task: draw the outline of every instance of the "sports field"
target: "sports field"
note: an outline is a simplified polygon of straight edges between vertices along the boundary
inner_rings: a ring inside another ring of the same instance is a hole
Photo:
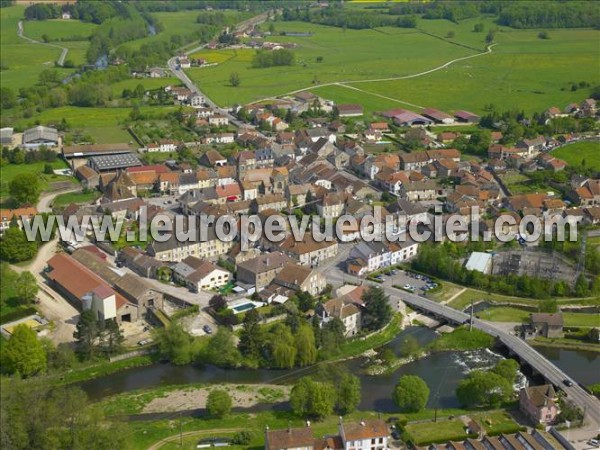
[[[584,159],[586,167],[600,170],[600,141],[583,141],[563,146],[552,151],[552,155],[566,162],[571,165],[580,165]]]
[[[578,102],[589,96],[589,89],[570,91],[570,83],[584,81],[592,85],[600,82],[598,43],[600,31],[585,29],[557,29],[548,31],[549,39],[538,39],[538,30],[517,30],[495,25],[490,18],[476,18],[455,23],[445,20],[418,20],[418,29],[381,28],[370,30],[348,30],[299,22],[276,22],[276,31],[302,31],[315,33],[309,37],[272,36],[271,41],[297,43],[295,66],[254,69],[249,66],[254,50],[226,50],[200,52],[196,55],[220,63],[215,67],[189,69],[188,73],[209,96],[221,104],[245,103],[266,97],[280,95],[303,88],[312,88],[320,95],[337,101],[363,103],[367,112],[402,106],[416,110],[422,107],[434,107],[450,111],[464,109],[481,112],[486,104],[492,103],[501,109],[520,108],[527,112],[540,111],[554,105],[562,107],[571,102]],[[484,38],[491,27],[497,28],[495,43],[490,53],[454,62],[446,67],[423,74],[453,60],[476,55],[485,51]],[[242,83],[235,88],[229,85],[230,72],[238,72]],[[478,33],[472,31],[476,23],[484,23],[484,32]],[[366,82],[362,81],[402,77],[406,79]],[[317,63],[316,56],[323,56],[323,62]],[[329,84],[347,81],[341,85]]]

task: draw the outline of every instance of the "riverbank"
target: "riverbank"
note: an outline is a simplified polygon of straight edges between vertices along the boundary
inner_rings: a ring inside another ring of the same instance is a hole
[[[596,343],[588,343],[566,338],[551,339],[540,337],[536,337],[535,339],[527,341],[532,347],[548,347],[560,349],[564,349],[586,351],[600,353],[600,344]]]
[[[129,416],[141,414],[174,413],[194,411],[205,408],[208,395],[213,389],[224,389],[230,394],[233,408],[251,408],[260,404],[268,405],[288,401],[292,386],[268,384],[253,385],[243,384],[191,384],[184,387],[178,385],[157,387],[153,389],[121,394],[107,398],[96,404],[107,416]]]

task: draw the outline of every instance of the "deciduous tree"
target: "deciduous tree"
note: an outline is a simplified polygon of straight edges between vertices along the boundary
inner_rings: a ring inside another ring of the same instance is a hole
[[[399,380],[393,393],[393,398],[396,405],[404,412],[417,412],[423,409],[426,405],[429,397],[430,391],[427,385],[420,377],[412,375],[404,375]]]
[[[28,326],[24,324],[19,324],[14,329],[9,340],[5,345],[2,354],[2,360],[4,368],[8,373],[18,373],[25,377],[37,374],[46,370],[47,364],[47,359],[46,352],[42,343],[38,340],[36,332]]]

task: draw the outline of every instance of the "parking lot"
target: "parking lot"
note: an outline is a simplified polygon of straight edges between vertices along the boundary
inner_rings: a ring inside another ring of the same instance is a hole
[[[431,288],[430,286],[436,287],[436,285],[431,279],[425,276],[416,274],[402,270],[395,269],[388,274],[381,274],[382,279],[384,284],[387,285],[394,286],[393,285],[402,287],[408,290],[412,290],[416,294],[422,294]]]

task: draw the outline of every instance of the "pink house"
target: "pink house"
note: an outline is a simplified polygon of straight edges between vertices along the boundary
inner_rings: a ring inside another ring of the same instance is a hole
[[[533,386],[521,389],[519,396],[519,404],[520,410],[530,418],[535,424],[550,424],[555,421],[559,411],[556,401],[557,396],[553,386],[549,385]]]

